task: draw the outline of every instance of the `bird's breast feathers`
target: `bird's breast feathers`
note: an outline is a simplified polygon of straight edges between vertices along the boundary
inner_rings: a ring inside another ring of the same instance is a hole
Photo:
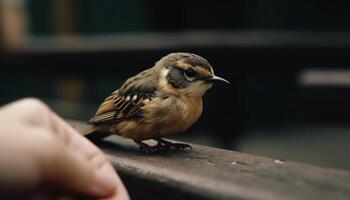
[[[114,131],[121,135],[125,137],[130,138],[137,140],[141,140],[165,136],[171,134],[185,131],[188,128],[195,122],[196,122],[201,114],[202,110],[202,99],[177,99],[178,97],[171,96],[169,97],[155,97],[150,101],[145,104],[142,108],[144,111],[144,117],[138,121],[128,120],[123,121],[114,125]]]

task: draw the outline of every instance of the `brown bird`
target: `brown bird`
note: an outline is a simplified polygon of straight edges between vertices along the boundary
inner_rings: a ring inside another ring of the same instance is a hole
[[[212,87],[213,83],[220,81],[230,83],[226,80],[214,75],[213,69],[207,60],[197,55],[189,53],[171,53],[161,59],[152,67],[126,80],[122,86],[105,99],[98,109],[95,115],[89,122],[95,127],[87,131],[84,135],[94,132],[100,132],[112,134],[117,134],[124,137],[132,139],[138,144],[141,151],[151,153],[166,149],[179,149],[192,148],[188,144],[174,143],[167,141],[161,138],[167,136],[184,131],[197,121],[201,114],[203,105],[202,98],[206,91]],[[157,141],[157,145],[153,146],[148,145],[142,140],[153,139]]]

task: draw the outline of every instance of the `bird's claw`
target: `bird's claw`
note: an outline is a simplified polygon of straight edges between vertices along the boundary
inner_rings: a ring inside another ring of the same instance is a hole
[[[193,149],[190,145],[181,143],[174,143],[161,139],[156,140],[158,141],[157,145],[153,146],[151,146],[145,143],[141,142],[137,142],[138,145],[139,143],[139,148],[141,152],[149,154],[157,153],[166,151],[171,150],[176,150],[174,151],[190,149],[188,150],[191,150]]]
[[[179,143],[169,143],[171,144],[167,144],[168,148],[170,149],[179,150],[183,150],[187,149],[191,150],[193,149],[192,146],[191,146],[187,144]]]
[[[163,151],[166,149],[164,146],[158,144],[158,145],[153,146],[145,145],[140,145],[139,147],[140,151],[147,154],[151,154]]]
[[[192,147],[190,145],[182,143],[175,143],[162,139],[158,139],[158,144],[160,144],[164,146],[168,149],[175,150],[183,150],[187,149],[192,150]]]

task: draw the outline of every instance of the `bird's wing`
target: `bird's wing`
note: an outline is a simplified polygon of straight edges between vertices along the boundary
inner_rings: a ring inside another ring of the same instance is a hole
[[[156,90],[157,86],[157,78],[151,76],[154,75],[150,72],[146,73],[144,72],[130,78],[124,83],[120,89],[115,91],[108,97],[104,101],[100,106],[97,111],[95,115],[89,122],[93,124],[97,124],[116,123],[126,120],[138,120],[144,116],[144,111],[142,108],[145,104],[152,99]]]

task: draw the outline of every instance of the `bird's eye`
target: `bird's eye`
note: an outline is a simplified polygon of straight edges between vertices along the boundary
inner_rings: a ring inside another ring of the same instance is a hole
[[[195,78],[197,74],[193,69],[189,68],[184,70],[184,74],[187,78],[191,79]]]

